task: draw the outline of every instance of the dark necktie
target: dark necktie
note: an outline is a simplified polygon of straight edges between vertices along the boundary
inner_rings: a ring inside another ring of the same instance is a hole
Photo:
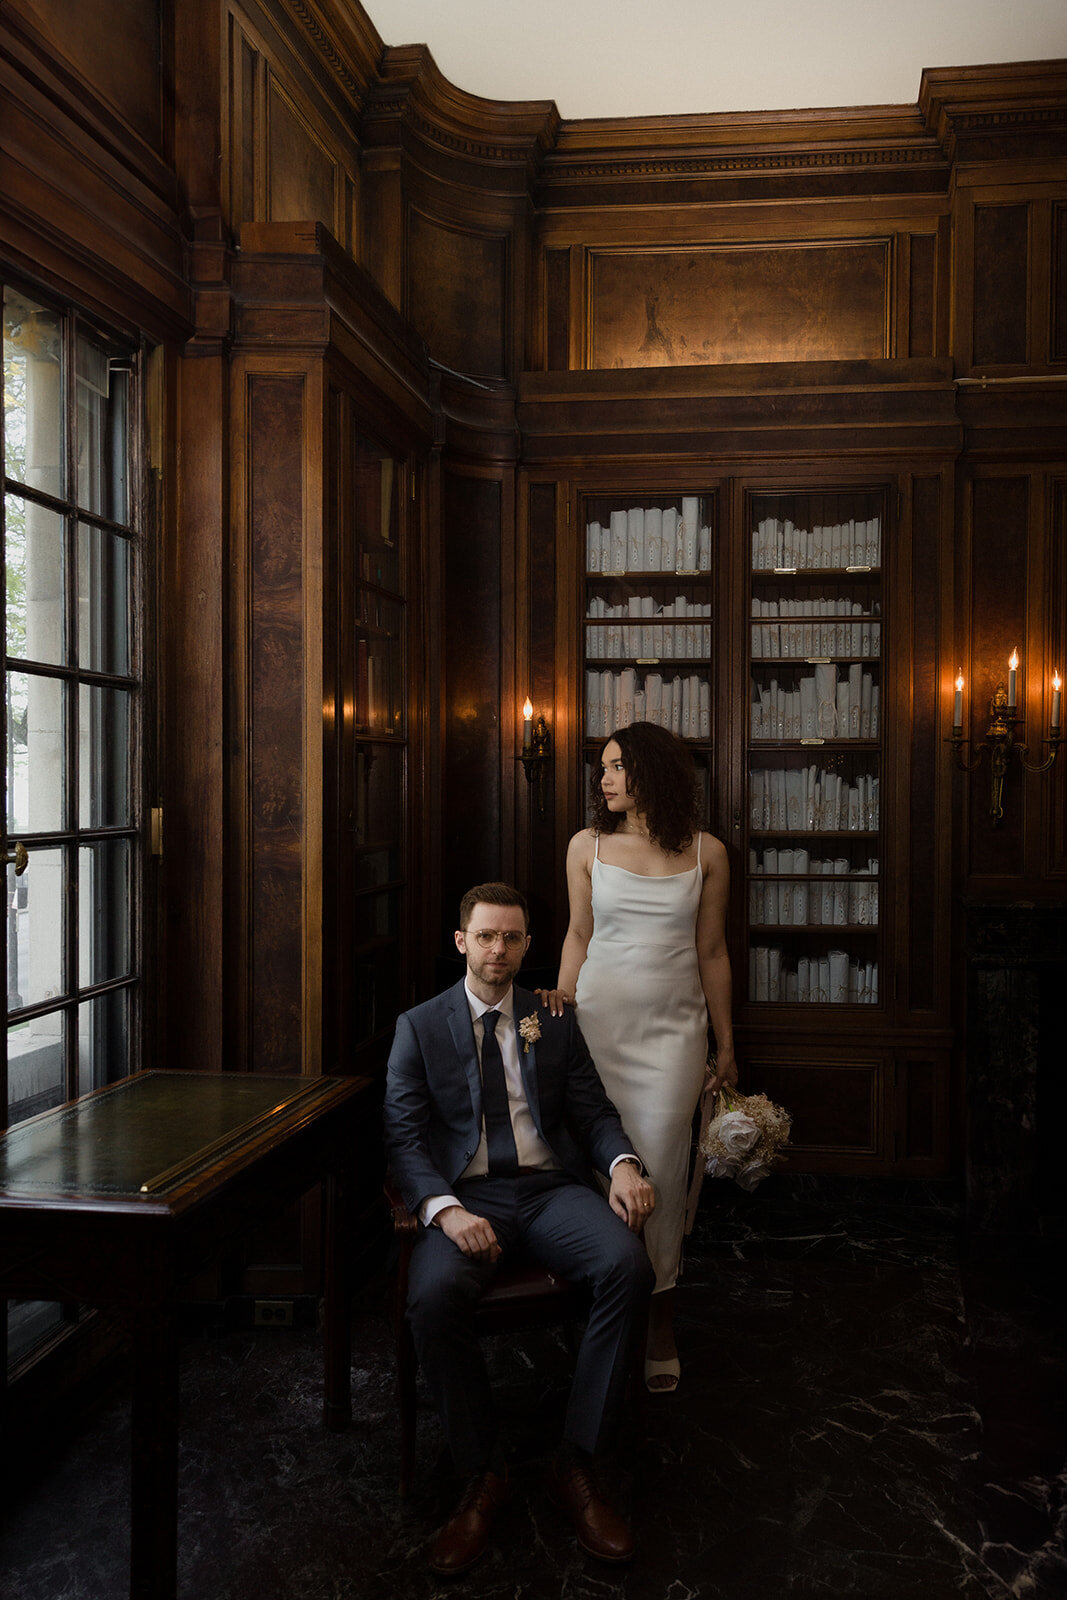
[[[489,1176],[516,1177],[518,1172],[518,1160],[510,1114],[503,1060],[495,1032],[500,1016],[499,1010],[484,1013],[482,1019],[484,1032],[481,1055],[483,1108],[487,1142]]]

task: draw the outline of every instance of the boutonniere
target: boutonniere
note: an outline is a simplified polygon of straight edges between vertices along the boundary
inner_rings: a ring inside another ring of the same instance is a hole
[[[528,1052],[531,1043],[536,1043],[542,1038],[537,1014],[533,1013],[521,1020],[519,1024],[519,1032],[524,1041],[524,1054]]]

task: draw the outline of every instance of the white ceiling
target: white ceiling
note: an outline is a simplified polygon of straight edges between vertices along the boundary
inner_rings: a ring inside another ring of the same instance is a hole
[[[916,103],[922,69],[1067,57],[1067,0],[361,0],[387,45],[426,43],[442,73],[461,90],[492,100],[554,100],[565,119]]]

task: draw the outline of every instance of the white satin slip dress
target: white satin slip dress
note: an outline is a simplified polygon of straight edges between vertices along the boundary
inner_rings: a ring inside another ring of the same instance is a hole
[[[578,1020],[597,1071],[656,1189],[656,1207],[645,1229],[645,1242],[656,1273],[656,1292],[674,1286],[680,1262],[686,1202],[691,1121],[703,1086],[708,1049],[708,1019],[696,952],[696,923],[703,881],[698,833],[696,867],[667,877],[646,876],[600,861],[598,837],[591,871],[593,932],[577,981],[575,1000]]]

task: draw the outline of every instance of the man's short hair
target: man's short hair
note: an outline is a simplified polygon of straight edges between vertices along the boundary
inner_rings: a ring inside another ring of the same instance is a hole
[[[459,924],[461,931],[465,931],[469,924],[474,907],[480,903],[503,907],[517,907],[523,911],[525,929],[529,930],[529,910],[527,901],[522,893],[509,884],[501,882],[490,882],[473,887],[466,892],[460,903]]]

